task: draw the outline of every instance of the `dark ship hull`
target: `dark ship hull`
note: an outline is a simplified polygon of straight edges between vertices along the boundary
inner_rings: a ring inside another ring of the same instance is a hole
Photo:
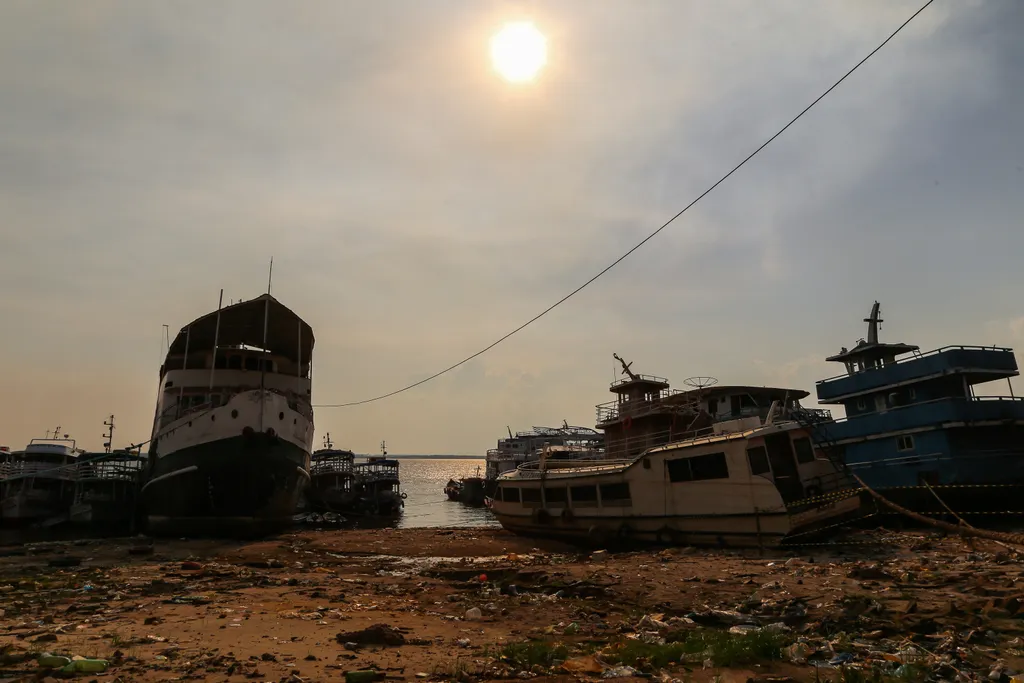
[[[188,447],[156,459],[150,477],[143,489],[143,503],[150,534],[229,534],[264,533],[288,526],[291,522],[301,495],[308,482],[309,453],[296,445],[271,435],[255,433],[251,435],[232,437]]]

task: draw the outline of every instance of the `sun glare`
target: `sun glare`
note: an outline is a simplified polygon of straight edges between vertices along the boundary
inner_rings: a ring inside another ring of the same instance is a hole
[[[532,81],[547,62],[547,42],[545,37],[532,22],[524,21],[506,23],[492,38],[490,44],[491,59],[495,70],[506,80],[513,83],[521,83]]]

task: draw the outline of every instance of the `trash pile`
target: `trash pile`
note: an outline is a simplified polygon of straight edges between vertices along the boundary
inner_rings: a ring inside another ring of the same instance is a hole
[[[157,675],[196,680],[241,676],[279,681],[412,679],[437,680],[543,679],[552,676],[592,679],[712,680],[728,671],[724,683],[807,681],[894,683],[1024,683],[1024,573],[1017,550],[989,541],[967,541],[926,533],[871,532],[874,545],[819,550],[817,555],[763,557],[751,552],[680,549],[619,553],[545,552],[481,530],[472,542],[497,546],[502,552],[478,557],[430,555],[438,547],[462,553],[461,540],[430,529],[401,537],[419,543],[419,556],[399,556],[397,545],[384,554],[363,549],[384,534],[349,529],[343,532],[304,532],[208,552],[194,542],[38,546],[0,558],[0,670],[32,676],[124,677]]]

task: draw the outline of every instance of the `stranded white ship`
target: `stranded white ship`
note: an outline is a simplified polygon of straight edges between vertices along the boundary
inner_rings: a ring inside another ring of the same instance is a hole
[[[552,460],[545,455],[501,476],[490,507],[502,526],[516,533],[608,545],[616,541],[739,546],[772,546],[796,534],[807,532],[860,515],[861,502],[849,477],[813,447],[807,411],[797,402],[806,392],[781,389],[745,387],[708,387],[708,382],[695,382],[693,391],[673,392],[665,379],[634,374],[623,364],[629,378],[611,385],[619,400],[598,408],[599,428],[609,430],[604,461]],[[746,406],[740,399],[723,402],[728,411],[740,415],[722,421],[723,398],[736,394],[748,397]],[[762,406],[756,398],[781,395]],[[657,425],[668,425],[667,431],[651,431]]]
[[[289,524],[297,507],[299,496],[308,482],[313,425],[311,402],[311,364],[314,339],[311,327],[273,297],[268,294],[206,314],[183,328],[171,344],[160,372],[160,389],[149,456],[150,471],[141,496],[152,532],[259,528]]]

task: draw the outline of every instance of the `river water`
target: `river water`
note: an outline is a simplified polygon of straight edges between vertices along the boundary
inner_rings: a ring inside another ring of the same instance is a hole
[[[473,508],[448,500],[443,490],[449,479],[471,476],[476,476],[477,468],[483,473],[485,462],[483,458],[474,459],[412,458],[399,458],[402,490],[407,493],[404,512],[396,525],[401,528],[428,527],[474,527],[499,526],[487,507]]]

